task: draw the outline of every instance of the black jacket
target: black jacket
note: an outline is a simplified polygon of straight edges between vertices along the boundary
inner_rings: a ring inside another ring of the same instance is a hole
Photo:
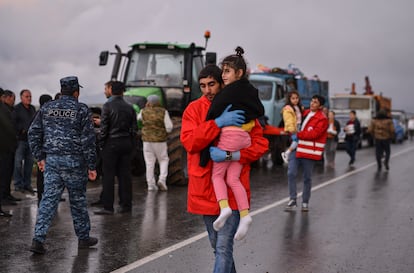
[[[245,121],[247,122],[258,118],[264,116],[264,107],[260,100],[257,89],[246,79],[241,79],[228,85],[219,92],[214,98],[207,114],[206,120],[214,119],[220,116],[224,111],[228,105],[233,104],[229,111],[236,110],[244,110]],[[211,143],[210,145],[201,151],[199,166],[205,167],[210,159],[209,147],[213,144]]]
[[[346,140],[351,140],[349,141],[358,140],[360,138],[361,134],[361,128],[359,120],[356,117],[354,121],[349,120],[346,124],[347,125],[354,124],[354,128],[355,132],[352,134],[346,134],[345,139]]]
[[[103,105],[102,111],[100,132],[99,141],[100,147],[102,147],[108,139],[120,138],[127,137],[135,137],[137,132],[137,122],[136,115],[135,111],[131,105],[125,102],[122,96],[114,96]]]
[[[214,98],[208,112],[206,120],[214,119],[220,116],[229,104],[233,104],[230,110],[244,110],[245,114],[246,122],[256,119],[264,115],[264,109],[263,105],[260,100],[257,89],[246,79],[241,79],[228,85],[219,92]]]
[[[27,135],[28,130],[34,117],[36,113],[36,109],[33,105],[29,105],[29,108],[24,107],[22,103],[20,103],[15,106],[13,113],[12,111],[12,117],[13,121],[16,131],[18,140],[21,141],[26,141],[28,140]]]
[[[1,102],[0,103],[0,126],[1,130],[0,137],[0,158],[2,153],[11,152],[15,153],[14,152],[16,147],[16,137],[15,128],[14,128],[11,115],[12,111],[11,107]]]

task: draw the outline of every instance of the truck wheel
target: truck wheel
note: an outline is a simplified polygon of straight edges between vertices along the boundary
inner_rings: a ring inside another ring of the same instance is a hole
[[[168,138],[167,142],[168,146],[169,162],[168,174],[167,183],[171,185],[187,185],[188,181],[187,162],[187,154],[181,143],[180,139],[181,123],[181,117],[172,117],[173,125],[173,129]]]

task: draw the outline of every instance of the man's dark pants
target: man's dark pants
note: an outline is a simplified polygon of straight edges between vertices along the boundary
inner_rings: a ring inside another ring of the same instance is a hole
[[[131,162],[131,156],[133,148],[133,144],[130,137],[124,137],[120,138],[108,139],[105,144],[102,152],[103,166],[103,200],[104,209],[113,211],[115,175],[118,177],[119,197],[119,203],[122,208],[129,209],[132,207],[132,187],[130,166]]]
[[[388,139],[377,139],[375,140],[376,150],[376,157],[378,168],[381,168],[381,163],[382,157],[385,151],[384,165],[388,166],[390,155],[390,142],[392,142]]]
[[[0,155],[0,179],[1,183],[0,187],[1,191],[0,193],[3,198],[5,198],[11,195],[11,182],[13,174],[14,168],[14,152],[6,152],[6,153]]]
[[[346,151],[347,153],[350,157],[350,163],[353,163],[355,160],[355,155],[357,147],[358,139],[357,137],[353,136],[352,136],[348,138],[347,136],[346,141]]]

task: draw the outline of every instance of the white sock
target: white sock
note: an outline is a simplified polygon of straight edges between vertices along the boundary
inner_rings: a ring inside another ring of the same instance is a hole
[[[213,222],[213,226],[214,230],[219,231],[224,225],[227,219],[231,216],[232,212],[231,208],[227,207],[222,209],[221,209],[219,217]]]
[[[251,226],[252,220],[252,219],[250,215],[248,215],[246,216],[241,218],[240,221],[237,231],[234,238],[236,239],[234,240],[240,240],[244,239],[247,234],[250,224]]]

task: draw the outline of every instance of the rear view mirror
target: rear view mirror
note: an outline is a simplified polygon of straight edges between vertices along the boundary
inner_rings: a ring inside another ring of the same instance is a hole
[[[109,52],[110,51],[103,51],[100,53],[99,60],[99,65],[102,66],[106,65],[108,60]]]
[[[211,64],[216,64],[217,58],[217,54],[214,52],[207,52],[206,55],[206,65]]]

